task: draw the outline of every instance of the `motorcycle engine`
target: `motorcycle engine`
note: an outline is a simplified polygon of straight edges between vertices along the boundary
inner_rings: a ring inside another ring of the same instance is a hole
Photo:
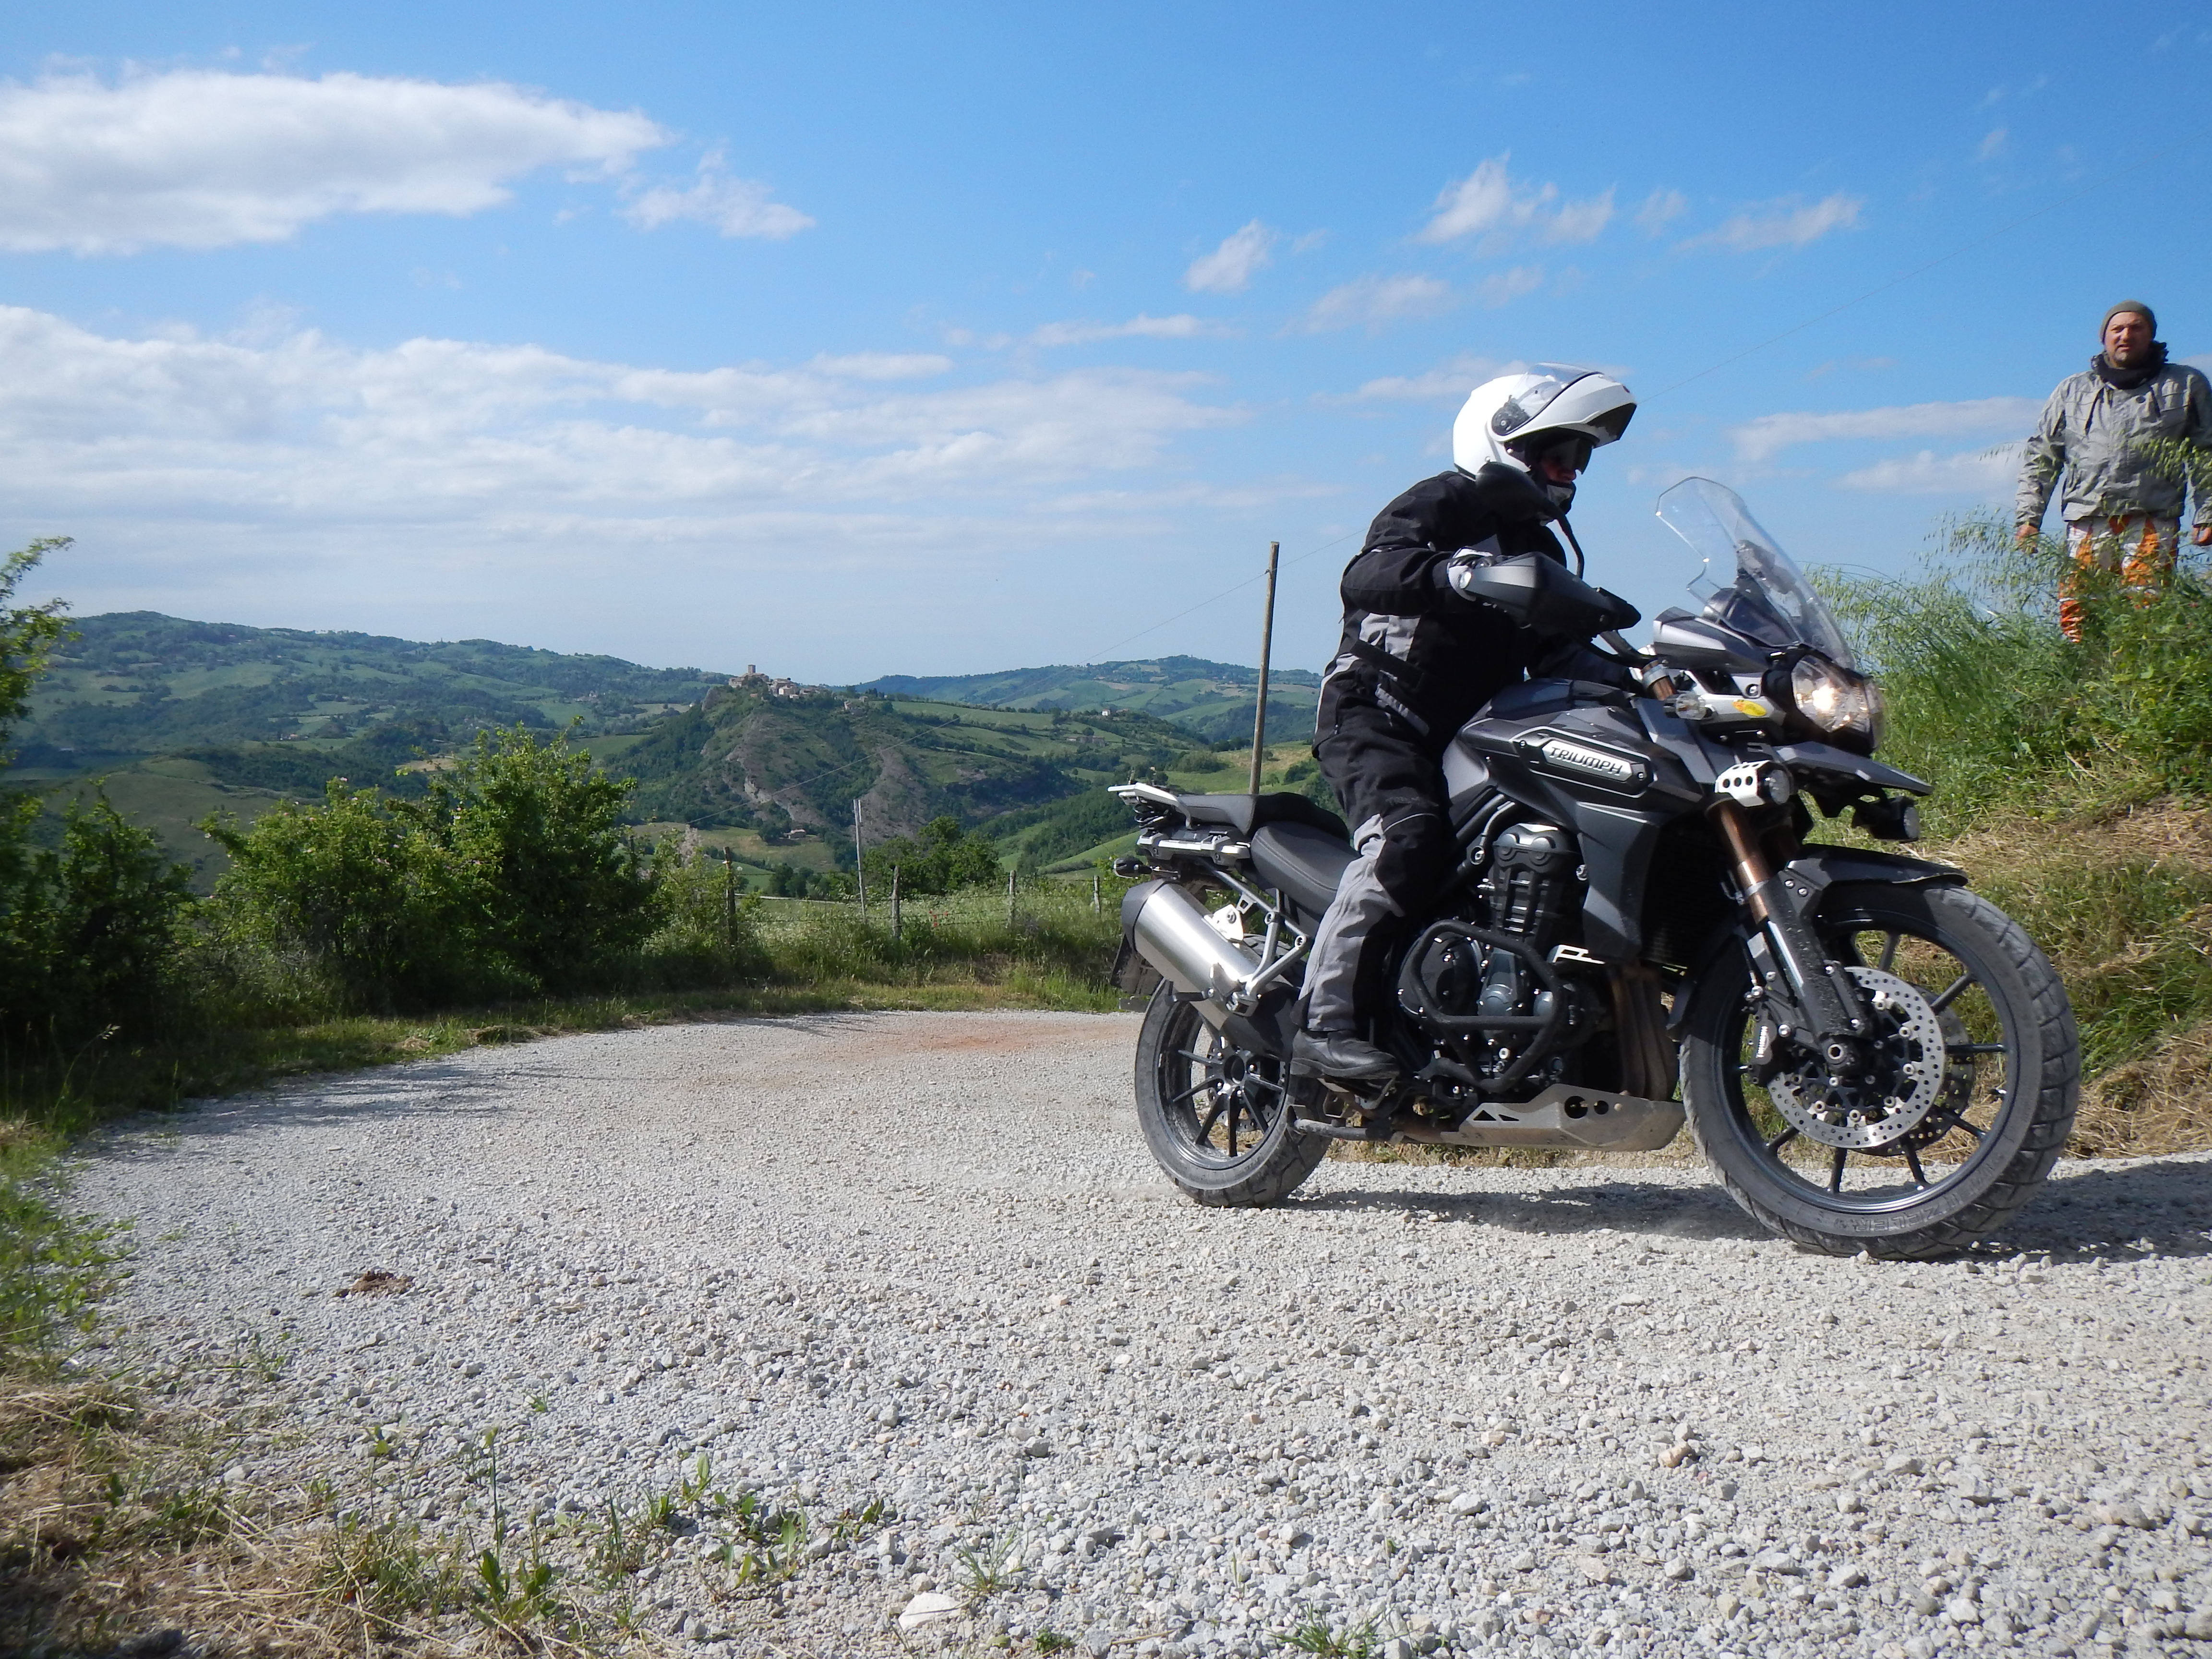
[[[1490,842],[1486,872],[1475,890],[1480,913],[1472,919],[1494,932],[1515,934],[1526,940],[1529,955],[1546,958],[1575,908],[1574,890],[1578,853],[1571,836],[1556,824],[1520,822],[1498,831]],[[1552,1011],[1553,993],[1536,980],[1521,955],[1462,938],[1442,937],[1429,943],[1418,977],[1436,993],[1436,1012],[1547,1018]],[[1508,1030],[1484,1037],[1460,1038],[1455,1045],[1480,1075],[1496,1076],[1511,1064],[1527,1034]],[[1577,999],[1562,1048],[1588,1032],[1588,1011],[1580,1006],[1579,987],[1570,982],[1568,994]],[[1406,1011],[1418,1021],[1421,1012],[1408,1005]]]

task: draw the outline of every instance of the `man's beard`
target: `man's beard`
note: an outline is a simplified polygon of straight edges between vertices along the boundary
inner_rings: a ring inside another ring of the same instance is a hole
[[[2091,370],[2108,384],[2123,390],[2133,390],[2148,381],[2165,366],[2167,354],[2165,343],[2154,341],[2124,363],[2115,359],[2109,349],[2091,360]]]

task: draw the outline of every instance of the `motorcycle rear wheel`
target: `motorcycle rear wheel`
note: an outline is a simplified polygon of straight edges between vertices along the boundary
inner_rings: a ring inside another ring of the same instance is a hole
[[[1875,1146],[1836,1145],[1851,1132],[1784,1115],[1784,1100],[1757,1081],[1758,1018],[1746,995],[1750,966],[1740,950],[1707,972],[1692,991],[1682,1052],[1682,1081],[1695,1140],[1737,1203],[1772,1231],[1828,1254],[1923,1260],[1950,1255],[1996,1231],[2032,1198],[2063,1148],[2078,1107],[2081,1048],[2069,1002],[2055,969],[2018,924],[1986,900],[1963,889],[1847,884],[1826,893],[1815,923],[1832,959],[1906,981],[1924,1006],[1917,1030],[1942,1030],[1942,1074],[1933,1108],[1911,1131]]]
[[[1163,982],[1152,998],[1136,1048],[1135,1093],[1139,1127],[1157,1162],[1180,1190],[1203,1206],[1257,1206],[1274,1203],[1296,1188],[1327,1155],[1328,1141],[1297,1131],[1287,1064],[1280,1058],[1239,1049],[1202,1018],[1194,1001],[1177,998],[1172,985]]]

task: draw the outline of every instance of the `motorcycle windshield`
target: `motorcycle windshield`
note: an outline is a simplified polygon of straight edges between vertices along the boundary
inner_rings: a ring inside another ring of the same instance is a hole
[[[1736,493],[1711,480],[1693,477],[1670,488],[1658,498],[1657,516],[1705,562],[1705,580],[1716,585],[1703,594],[1702,617],[1770,648],[1812,646],[1843,668],[1856,669],[1856,659],[1830,609],[1802,571],[1758,523]],[[1720,586],[1721,573],[1731,571],[1734,580]]]

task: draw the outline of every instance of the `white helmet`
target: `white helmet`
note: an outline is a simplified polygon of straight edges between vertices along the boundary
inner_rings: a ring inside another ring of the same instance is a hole
[[[1578,443],[1577,472],[1587,462],[1590,450],[1620,438],[1637,407],[1626,386],[1596,370],[1555,364],[1535,364],[1528,372],[1496,378],[1475,388],[1454,423],[1454,461],[1458,469],[1472,476],[1486,465],[1499,465],[1534,477],[1529,462],[1540,453],[1563,443]],[[1573,497],[1573,486],[1534,477],[1564,511]]]

